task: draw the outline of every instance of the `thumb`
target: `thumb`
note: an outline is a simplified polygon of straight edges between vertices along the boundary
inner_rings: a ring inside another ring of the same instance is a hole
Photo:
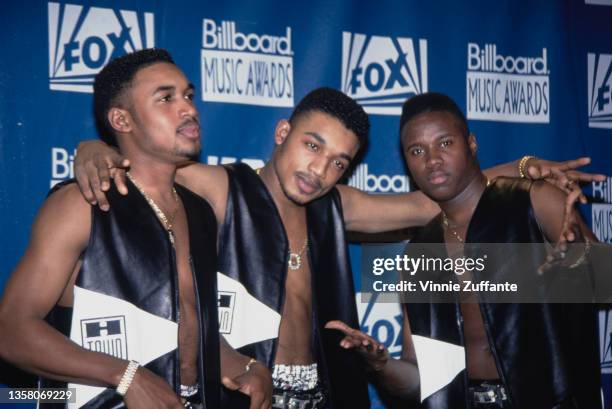
[[[339,320],[331,320],[325,324],[325,328],[330,329],[335,329],[343,331],[345,331],[348,327],[345,323]]]
[[[542,169],[537,167],[533,165],[529,165],[527,168],[527,175],[529,179],[535,180],[548,176],[548,173],[546,169]]]
[[[231,378],[226,376],[223,376],[222,379],[222,384],[228,389],[232,390],[236,390],[240,389],[241,386]]]

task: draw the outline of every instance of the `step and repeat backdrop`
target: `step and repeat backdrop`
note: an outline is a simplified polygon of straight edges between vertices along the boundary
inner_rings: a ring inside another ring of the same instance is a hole
[[[408,97],[428,91],[444,92],[454,98],[465,112],[479,143],[479,158],[484,168],[529,154],[559,161],[588,154],[593,160],[588,170],[612,175],[612,0],[536,1],[523,0],[477,1],[311,1],[303,3],[271,0],[220,2],[204,0],[149,1],[145,0],[37,1],[0,3],[0,185],[0,291],[25,248],[33,219],[50,186],[72,176],[75,148],[80,140],[97,138],[91,108],[93,76],[112,58],[139,48],[166,47],[196,87],[203,132],[202,163],[219,164],[241,161],[260,167],[271,154],[275,122],[290,115],[292,108],[309,90],[323,85],[337,88],[359,101],[370,115],[372,125],[369,149],[346,183],[371,193],[390,194],[411,190],[399,150],[398,123],[402,103]],[[359,304],[363,329],[383,340],[395,355],[400,352],[400,308],[391,304]],[[580,209],[601,241],[612,243],[612,179],[584,187],[595,202]],[[600,315],[601,364],[604,382],[603,395],[607,408],[612,408],[612,314],[603,309]],[[359,247],[351,248],[355,275],[359,276]],[[385,407],[374,397],[374,407]]]

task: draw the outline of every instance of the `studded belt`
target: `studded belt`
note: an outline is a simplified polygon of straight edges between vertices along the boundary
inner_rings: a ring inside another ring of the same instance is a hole
[[[495,381],[482,381],[477,384],[470,382],[470,386],[468,389],[470,398],[473,403],[495,403],[508,400],[508,396],[504,387],[502,384]]]
[[[324,391],[320,386],[314,389],[306,391],[298,391],[274,389],[272,400],[272,409],[323,409],[326,401],[326,396]]]

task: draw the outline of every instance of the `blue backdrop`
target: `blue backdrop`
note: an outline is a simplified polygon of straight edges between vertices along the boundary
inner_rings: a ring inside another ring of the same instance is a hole
[[[588,169],[612,175],[612,24],[612,0],[564,1],[397,1],[311,1],[304,4],[273,0],[223,2],[178,0],[170,2],[138,0],[37,2],[3,2],[0,6],[0,214],[0,290],[24,250],[33,218],[51,184],[72,176],[73,153],[79,140],[96,137],[91,111],[91,86],[94,76],[110,58],[140,48],[156,46],[170,49],[177,63],[196,86],[204,139],[202,161],[210,164],[245,160],[257,166],[271,154],[275,122],[289,115],[294,104],[311,89],[324,85],[338,88],[357,99],[371,115],[372,129],[369,150],[348,183],[369,192],[390,193],[409,190],[398,146],[398,115],[404,98],[430,90],[450,94],[466,112],[471,130],[478,136],[480,161],[484,168],[529,154],[559,160],[588,155],[594,160]],[[600,202],[582,209],[599,239],[612,243],[612,179],[585,188]],[[396,353],[399,326],[393,306],[360,305],[364,328],[381,336]],[[611,315],[601,312],[600,342],[606,395],[612,393],[606,373],[612,373]],[[356,249],[352,250],[356,275],[359,269]]]

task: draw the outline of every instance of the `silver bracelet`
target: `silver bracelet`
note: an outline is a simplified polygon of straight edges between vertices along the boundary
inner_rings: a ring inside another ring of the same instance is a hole
[[[124,397],[128,389],[132,382],[138,368],[140,366],[138,362],[133,360],[129,362],[129,363],[123,374],[119,383],[115,391],[120,395]]]

